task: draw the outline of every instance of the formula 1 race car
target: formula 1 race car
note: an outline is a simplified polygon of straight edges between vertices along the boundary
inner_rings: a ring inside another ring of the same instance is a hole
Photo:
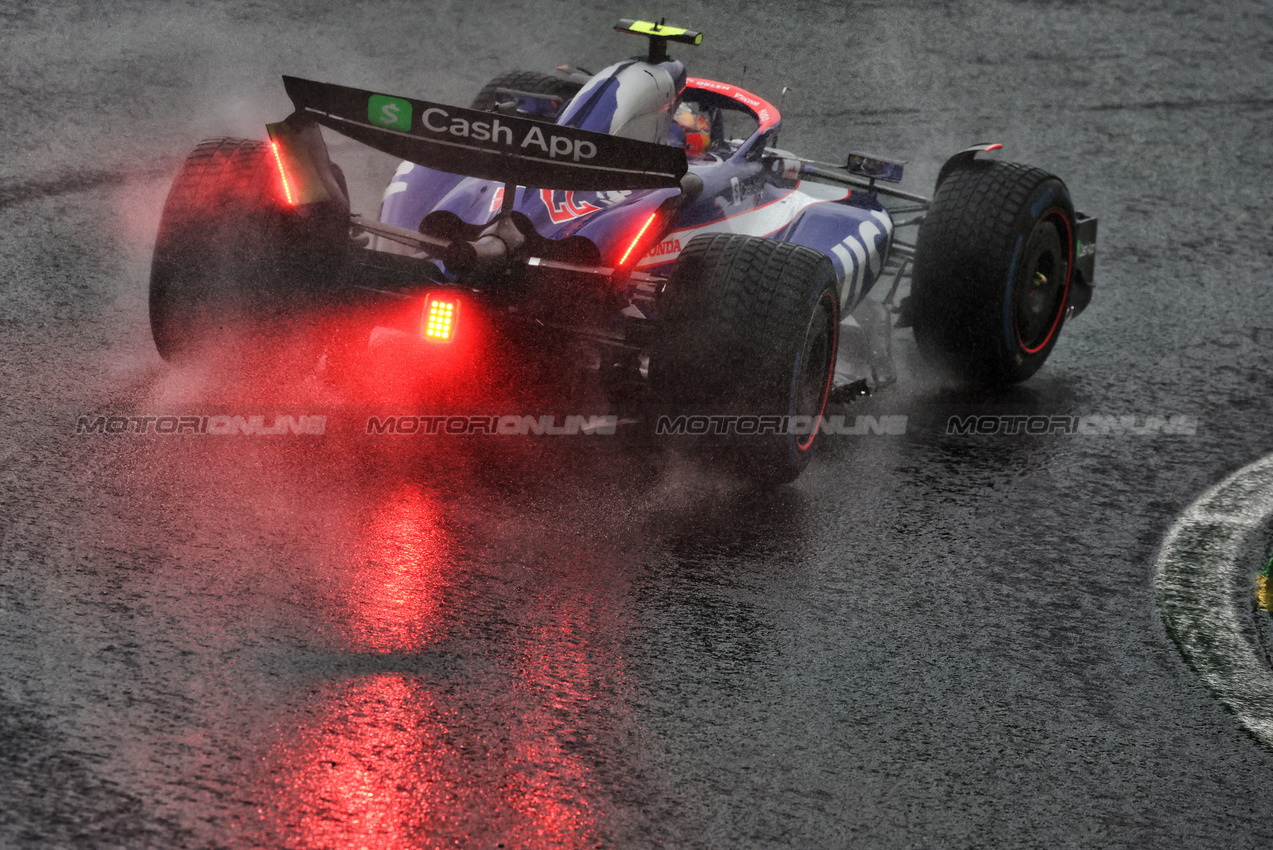
[[[896,326],[912,326],[923,355],[966,384],[1003,385],[1028,379],[1049,356],[1064,322],[1088,305],[1093,278],[1096,220],[1076,213],[1062,180],[1037,168],[977,157],[999,145],[970,146],[944,162],[932,200],[899,190],[903,163],[852,153],[842,167],[806,160],[777,147],[780,112],[769,102],[732,84],[688,77],[683,62],[668,57],[668,43],[699,45],[701,34],[662,24],[624,19],[615,30],[648,38],[648,52],[591,74],[565,65],[552,74],[517,72],[492,79],[469,109],[284,76],[295,112],[268,128],[269,142],[230,139],[202,142],[188,158],[170,190],[160,226],[150,281],[150,316],[155,343],[164,359],[180,358],[221,344],[218,331],[238,321],[264,327],[301,320],[313,306],[364,316],[351,331],[321,342],[331,359],[364,349],[374,326],[405,328],[440,360],[469,360],[515,349],[522,360],[567,350],[575,368],[594,373],[614,404],[646,404],[675,412],[741,414],[703,437],[716,453],[765,481],[789,481],[806,466],[835,374],[838,328],[881,279],[892,277],[888,305],[908,275],[911,293],[895,309]],[[320,125],[404,160],[387,187],[377,221],[352,213],[343,172],[330,161]],[[919,228],[914,242],[896,237],[903,228]]]

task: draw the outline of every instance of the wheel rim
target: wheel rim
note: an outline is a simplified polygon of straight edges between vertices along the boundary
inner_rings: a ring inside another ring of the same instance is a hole
[[[835,304],[830,292],[823,294],[812,312],[804,337],[793,381],[791,415],[796,416],[808,416],[812,418],[813,425],[807,438],[796,441],[797,448],[801,451],[807,450],[815,440],[832,381],[836,342],[834,327]]]
[[[1014,285],[1014,308],[1013,315],[1018,344],[1027,354],[1033,354],[1043,349],[1054,336],[1059,326],[1068,292],[1071,263],[1069,254],[1068,223],[1058,210],[1045,216],[1036,223],[1026,242],[1021,271]],[[1062,238],[1061,227],[1067,238]]]

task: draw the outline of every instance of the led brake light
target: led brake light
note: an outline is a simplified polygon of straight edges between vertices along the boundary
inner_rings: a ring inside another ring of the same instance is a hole
[[[285,196],[288,204],[293,206],[296,203],[278,145],[275,141],[271,141],[270,146],[282,183]]]
[[[317,127],[301,132],[297,131],[286,121],[266,125],[269,138],[269,155],[275,164],[282,188],[280,200],[290,206],[299,206],[333,200],[333,195],[325,186],[305,143],[304,133],[317,131]]]
[[[657,210],[652,213],[639,230],[630,244],[619,260],[618,265],[621,268],[626,267],[630,258],[634,261],[639,260],[644,253],[644,251],[637,253],[638,247],[643,245],[645,235],[655,223],[659,213]]]
[[[426,340],[438,342],[449,342],[453,337],[458,319],[459,305],[458,300],[438,297],[429,297],[422,317],[421,330],[421,336]]]

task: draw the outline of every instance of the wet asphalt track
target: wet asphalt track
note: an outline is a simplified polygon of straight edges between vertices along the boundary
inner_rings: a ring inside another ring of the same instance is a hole
[[[676,459],[589,443],[439,450],[340,437],[275,440],[75,435],[77,416],[304,412],[307,388],[167,367],[154,354],[144,315],[149,251],[168,179],[193,142],[210,135],[252,135],[287,112],[280,72],[463,103],[495,72],[574,61],[593,68],[637,46],[607,29],[617,17],[656,11],[622,5],[539,2],[530,12],[510,4],[291,5],[285,13],[249,5],[1,7],[0,368],[0,846],[918,847],[1127,846],[1254,847],[1273,842],[1273,754],[1248,737],[1183,663],[1160,624],[1151,589],[1154,555],[1171,521],[1207,486],[1271,450],[1268,195],[1273,182],[1273,15],[1264,4],[955,4],[667,4],[656,13],[708,33],[690,68],[776,97],[786,84],[784,147],[831,160],[850,147],[910,158],[909,189],[928,192],[942,156],[976,140],[1003,141],[1008,156],[1060,172],[1082,208],[1102,217],[1097,296],[1036,379],[1002,397],[960,397],[918,376],[908,334],[896,336],[902,383],[844,412],[909,417],[905,436],[836,437],[796,486],[758,497]],[[947,415],[1194,416],[1193,435],[945,436]],[[337,146],[365,210],[394,166]]]

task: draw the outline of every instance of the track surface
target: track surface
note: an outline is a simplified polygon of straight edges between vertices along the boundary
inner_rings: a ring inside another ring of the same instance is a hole
[[[167,183],[187,150],[207,135],[253,135],[287,113],[281,72],[464,104],[495,73],[572,61],[591,68],[638,48],[608,27],[641,9],[603,4],[290,4],[286,13],[224,2],[179,8],[140,2],[0,8],[0,100],[5,106],[0,167],[0,395],[0,846],[610,846],[637,847],[1266,846],[1273,841],[1273,756],[1240,728],[1185,665],[1160,624],[1151,584],[1156,551],[1175,517],[1214,481],[1271,451],[1268,187],[1273,184],[1273,14],[1265,4],[876,3],[759,5],[671,3],[657,12],[708,34],[689,60],[696,75],[739,81],[775,101],[786,84],[784,147],[832,160],[850,147],[910,158],[907,188],[927,193],[943,156],[977,140],[1003,141],[1008,157],[1055,170],[1102,223],[1096,299],[1033,381],[996,399],[957,396],[917,375],[907,334],[897,334],[902,383],[847,413],[909,416],[906,436],[836,437],[796,486],[758,498],[670,457],[644,458],[593,444],[453,452],[342,441],[75,436],[79,414],[272,413],[292,392],[162,365],[148,337],[145,298],[149,253]],[[1194,434],[946,436],[948,414],[1194,416]],[[394,165],[335,146],[367,211]]]

